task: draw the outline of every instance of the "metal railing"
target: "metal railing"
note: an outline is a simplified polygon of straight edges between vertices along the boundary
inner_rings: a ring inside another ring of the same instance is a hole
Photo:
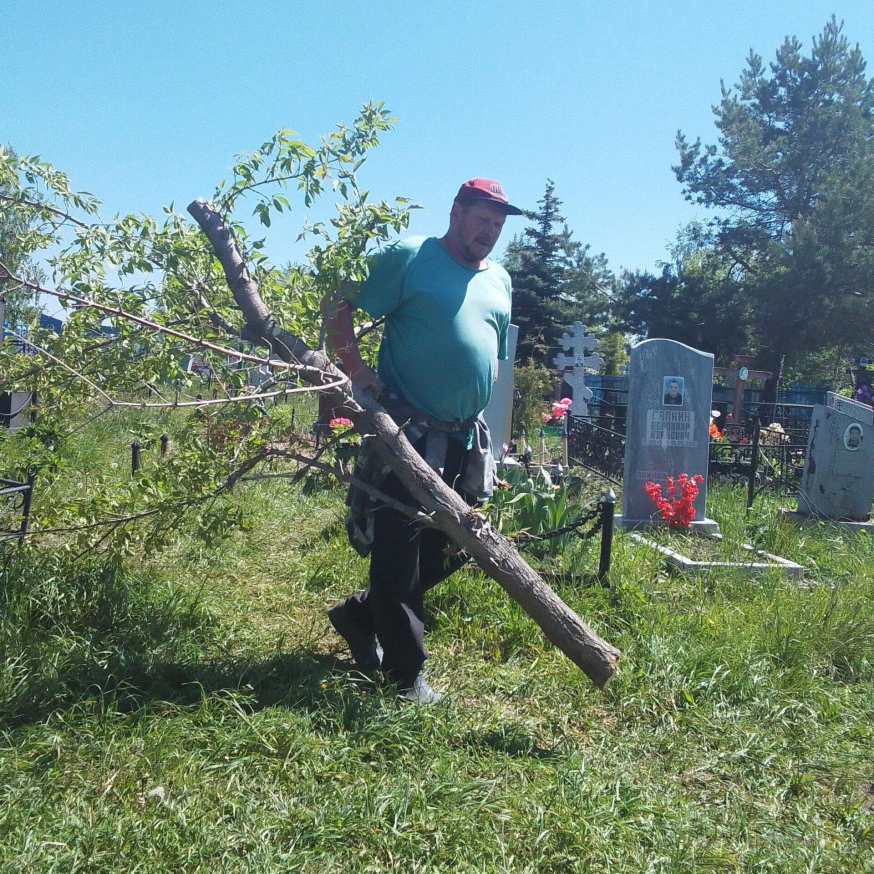
[[[711,441],[709,447],[708,478],[710,482],[725,482],[747,486],[747,506],[751,506],[755,496],[766,491],[777,494],[788,494],[797,490],[803,474],[807,447],[806,433],[801,440],[796,434],[769,430],[758,423],[736,426],[749,433],[737,433],[733,442]],[[621,484],[623,477],[626,438],[621,434],[583,418],[569,417],[567,423],[568,461],[591,471],[616,484]]]
[[[625,437],[616,431],[602,427],[586,419],[568,416],[567,434],[568,459],[570,463],[579,465],[600,475],[613,483],[620,484],[622,480],[625,450]]]

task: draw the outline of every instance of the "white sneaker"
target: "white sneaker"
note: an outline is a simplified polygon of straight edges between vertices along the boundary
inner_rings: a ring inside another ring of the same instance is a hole
[[[414,703],[422,705],[432,705],[438,703],[442,697],[439,693],[432,689],[424,677],[422,673],[419,673],[413,682],[413,685],[409,688],[399,692],[399,698]]]

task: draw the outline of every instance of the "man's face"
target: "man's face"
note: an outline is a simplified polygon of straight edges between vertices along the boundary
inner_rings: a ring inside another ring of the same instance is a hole
[[[669,385],[669,393],[672,398],[677,396],[679,392],[679,386],[677,382],[673,381]]]
[[[457,229],[457,240],[467,259],[472,262],[485,259],[491,252],[499,239],[506,217],[504,210],[499,206],[485,202],[474,202],[465,209],[458,204],[453,205],[452,220]]]

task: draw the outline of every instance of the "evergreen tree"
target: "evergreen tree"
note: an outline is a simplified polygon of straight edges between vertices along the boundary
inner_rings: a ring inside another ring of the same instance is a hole
[[[692,223],[679,233],[676,242],[670,249],[671,259],[661,264],[661,274],[644,271],[626,272],[622,278],[617,299],[616,313],[625,329],[639,336],[669,338],[714,354],[719,362],[728,364],[737,352],[748,345],[750,318],[750,303],[739,282],[737,266],[715,246],[700,223]]]
[[[548,179],[544,195],[538,202],[538,210],[525,214],[533,222],[522,234],[513,238],[508,246],[504,263],[513,280],[513,322],[519,326],[517,360],[546,361],[548,348],[555,345],[562,332],[578,319],[588,324],[605,319],[614,280],[603,255],[591,256],[588,247],[573,239],[561,213],[562,201],[556,196],[553,181]]]
[[[720,133],[719,145],[702,146],[700,140],[690,143],[678,133],[679,164],[674,169],[688,199],[720,211],[712,226],[720,253],[737,268],[734,274],[749,305],[751,339],[761,355],[760,364],[776,372],[784,355],[788,364],[820,349],[868,347],[874,341],[871,314],[874,293],[874,82],[865,76],[866,65],[858,46],[851,48],[834,16],[814,41],[810,57],[803,56],[799,40],[787,37],[768,69],[754,52],[734,89],[723,87],[720,103],[713,108]]]

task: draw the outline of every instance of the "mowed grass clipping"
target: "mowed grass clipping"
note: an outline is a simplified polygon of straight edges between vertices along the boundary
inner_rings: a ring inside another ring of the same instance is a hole
[[[711,513],[727,533],[798,561],[808,569],[803,586],[774,574],[754,580],[724,570],[699,579],[667,574],[656,556],[617,533],[611,589],[565,584],[561,596],[623,653],[621,672],[607,692],[596,691],[497,585],[468,567],[428,596],[431,681],[446,694],[443,703],[429,710],[403,705],[352,666],[325,618],[325,608],[365,582],[367,565],[345,543],[342,493],[326,490],[304,494],[281,481],[245,483],[237,492],[250,524],[209,549],[181,529],[170,549],[110,567],[91,555],[74,562],[56,548],[13,553],[0,570],[0,726],[0,870],[12,872],[383,872],[700,871],[861,872],[874,870],[874,669],[874,549],[868,536],[846,536],[827,526],[799,530],[776,520],[777,503],[767,498],[746,518],[743,489],[713,489]],[[110,450],[125,464],[124,444],[108,441],[106,450],[84,449],[76,464],[104,464]],[[595,569],[598,542],[574,546],[576,565]]]

